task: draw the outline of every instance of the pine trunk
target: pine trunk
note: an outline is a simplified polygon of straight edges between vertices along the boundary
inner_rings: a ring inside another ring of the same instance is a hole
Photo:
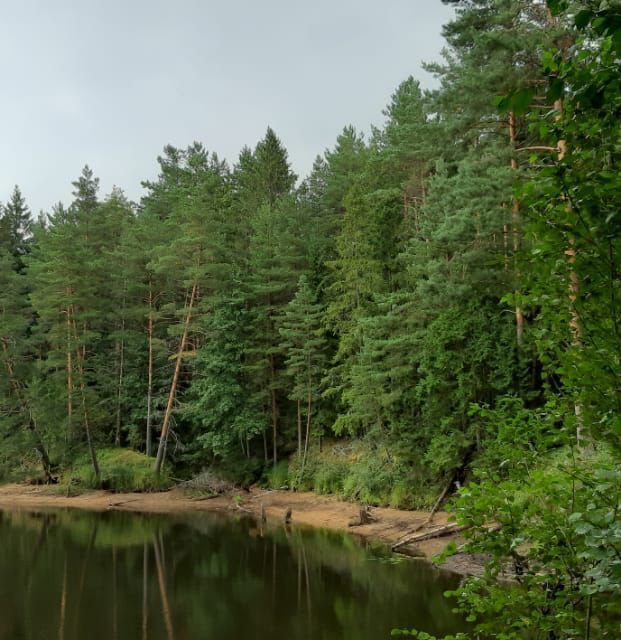
[[[124,340],[122,337],[119,347],[119,360],[118,379],[117,396],[116,419],[115,444],[117,447],[121,447],[121,414],[122,394],[122,390],[124,371]],[[124,318],[122,324],[122,331],[124,331]]]
[[[154,470],[156,474],[160,473],[164,461],[167,441],[170,423],[175,400],[177,387],[183,360],[183,355],[187,342],[190,324],[192,317],[193,306],[197,292],[198,285],[195,283],[192,288],[189,301],[182,337],[180,343],[178,352],[166,410],[163,421]]]
[[[576,305],[580,291],[580,279],[575,267],[577,255],[574,238],[570,236],[569,245],[565,251],[570,267],[568,282],[568,291],[570,314],[569,328],[572,346],[579,349],[582,344],[582,330],[580,318]],[[581,451],[587,450],[588,440],[585,436],[584,431],[583,411],[581,402],[577,399],[574,405],[576,421],[576,439],[578,447]],[[567,154],[567,141],[562,138],[557,141],[557,162],[562,162]],[[563,101],[561,97],[553,103],[556,114],[556,121],[561,122],[563,115]],[[548,9],[548,19],[550,26],[555,26],[556,20]],[[566,206],[567,212],[571,212],[571,205],[568,201]],[[566,44],[561,50],[565,53]]]
[[[72,432],[73,386],[73,369],[72,356],[71,323],[70,307],[68,306],[66,310],[66,324],[67,334],[66,357],[67,387],[67,418],[66,441],[67,446],[72,436],[71,430]]]
[[[270,366],[271,394],[271,409],[272,427],[273,449],[273,465],[276,466],[277,462],[277,442],[278,420],[278,415],[275,382],[276,373],[275,366],[275,359],[273,354],[270,354],[269,358]]]
[[[153,304],[152,283],[149,281],[149,312],[147,329],[148,335],[148,377],[147,400],[146,435],[146,455],[150,457],[152,454],[152,404],[153,382],[153,335],[154,331],[153,312]]]
[[[302,465],[302,470],[305,468],[308,452],[310,436],[311,421],[312,401],[312,382],[310,370],[310,358],[309,356],[308,369],[307,392],[307,414],[306,429],[304,449],[304,453]]]
[[[302,457],[302,421],[301,406],[301,402],[298,398],[297,403],[297,423],[298,445],[298,457]]]
[[[512,206],[512,229],[515,279],[518,284],[520,279],[520,274],[517,266],[518,254],[520,247],[520,203],[514,195]],[[519,289],[515,291],[516,301],[515,309],[516,327],[516,336],[518,348],[522,348],[524,337],[524,317],[523,312],[519,303],[520,293]],[[518,164],[514,153],[516,146],[517,131],[515,114],[512,110],[509,114],[509,129],[510,141],[512,150],[511,165],[512,170],[518,171]]]
[[[83,417],[88,449],[96,479],[99,481],[100,477],[100,471],[95,448],[90,427],[90,422],[86,400],[85,383],[85,370],[84,366],[85,350],[84,344],[81,351],[78,347],[76,351],[77,367],[80,380],[80,385],[81,401],[83,413]],[[75,341],[78,345],[77,327],[76,329],[75,319],[72,320]]]

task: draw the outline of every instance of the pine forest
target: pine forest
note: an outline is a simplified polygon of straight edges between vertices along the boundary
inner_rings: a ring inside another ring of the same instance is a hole
[[[294,175],[284,142],[270,126],[229,164],[203,142],[163,147],[155,180],[143,182],[144,197],[132,203],[120,188],[101,194],[96,173],[87,164],[73,183],[73,199],[34,216],[20,187],[0,196],[0,473],[2,482],[30,481],[64,488],[158,491],[202,474],[244,489],[255,486],[329,494],[362,505],[451,512],[466,539],[465,547],[448,546],[444,557],[464,549],[487,559],[482,573],[461,583],[452,597],[473,628],[450,638],[621,638],[621,6],[614,0],[450,0],[455,17],[443,27],[443,61],[426,65],[438,88],[424,91],[415,77],[405,78],[386,99],[382,125],[363,132],[346,125],[329,149],[319,151],[309,176]],[[393,633],[431,638],[421,630],[404,629]]]

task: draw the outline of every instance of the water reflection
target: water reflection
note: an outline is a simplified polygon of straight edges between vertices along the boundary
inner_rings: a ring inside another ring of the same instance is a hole
[[[280,638],[296,640],[355,638],[359,640],[389,638],[392,627],[417,627],[438,635],[464,629],[441,594],[456,585],[456,578],[419,561],[405,560],[396,562],[394,556],[347,536],[319,530],[267,528],[248,519],[235,520],[214,514],[195,514],[172,518],[112,512],[101,514],[60,511],[46,513],[0,512],[0,640],[84,640],[175,640],[253,638],[258,640]]]

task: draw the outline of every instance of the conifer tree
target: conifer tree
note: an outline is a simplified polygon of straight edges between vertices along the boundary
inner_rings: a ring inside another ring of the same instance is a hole
[[[2,209],[2,218],[7,230],[12,253],[17,257],[24,256],[28,251],[28,246],[31,236],[31,232],[32,218],[28,207],[19,187],[16,185],[7,203]]]
[[[263,396],[267,422],[271,428],[273,464],[277,464],[279,428],[282,416],[280,406],[284,383],[282,376],[283,357],[282,342],[278,330],[278,321],[286,304],[293,296],[299,271],[304,265],[304,253],[300,244],[301,238],[296,238],[292,223],[295,219],[296,205],[293,199],[281,199],[275,206],[263,205],[252,219],[252,232],[249,249],[248,272],[246,280],[251,338],[247,346],[246,366],[252,377],[257,400]]]
[[[320,395],[320,387],[326,364],[326,342],[323,325],[323,308],[317,301],[316,296],[306,276],[301,275],[295,295],[285,308],[284,316],[280,323],[279,332],[284,339],[283,350],[285,358],[285,372],[291,383],[289,394],[290,399],[298,403],[298,455],[303,458],[302,467],[304,467],[308,453],[313,413],[316,409],[315,405]],[[303,436],[302,415],[306,414],[304,442],[302,447]]]

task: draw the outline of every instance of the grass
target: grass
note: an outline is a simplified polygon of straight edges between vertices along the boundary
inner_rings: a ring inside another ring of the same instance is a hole
[[[399,462],[397,458],[384,449],[380,449],[364,442],[341,441],[326,441],[320,453],[318,446],[311,447],[304,469],[299,457],[295,454],[287,461],[282,461],[266,473],[266,483],[270,488],[279,489],[284,487],[298,491],[313,491],[320,494],[332,494],[344,499],[379,506],[388,506],[404,509],[427,509],[435,502],[439,489],[426,478],[422,478],[410,467]]]
[[[90,458],[87,454],[80,455],[74,462],[71,468],[63,472],[60,481],[61,487],[70,488],[71,493],[84,489],[93,489],[102,488],[117,492],[125,492],[136,491],[143,492],[164,490],[170,487],[172,483],[167,474],[163,471],[159,476],[154,473],[153,468],[154,459],[140,453],[127,449],[108,448],[98,450],[97,457],[100,470],[100,477],[98,481],[93,470]]]

